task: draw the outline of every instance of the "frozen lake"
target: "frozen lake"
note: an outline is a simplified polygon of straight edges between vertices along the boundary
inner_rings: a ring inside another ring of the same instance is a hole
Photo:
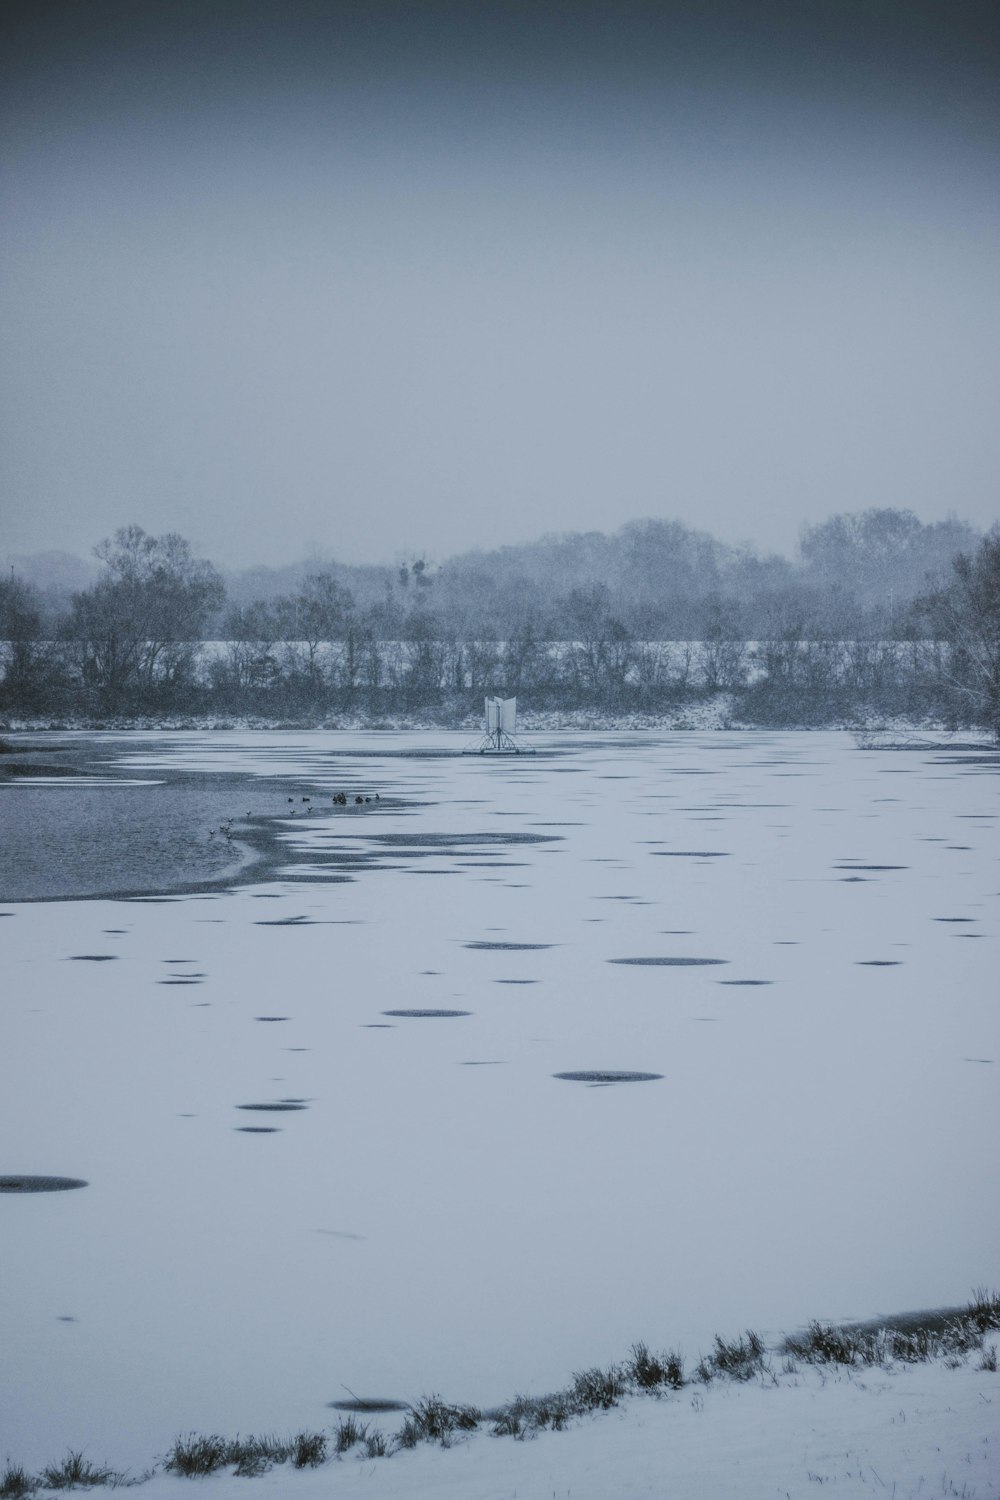
[[[181,1431],[284,1431],[334,1420],[327,1403],[354,1395],[410,1400],[426,1393],[483,1404],[565,1385],[572,1371],[623,1356],[635,1339],[682,1349],[691,1365],[717,1332],[786,1330],[811,1317],[843,1319],[966,1300],[974,1284],[1000,1280],[998,934],[1000,759],[985,752],[858,750],[849,734],[568,734],[535,738],[536,758],[460,758],[461,734],[209,733],[44,737],[45,748],[65,746],[79,777],[26,776],[0,784],[0,818],[33,859],[29,895],[56,890],[110,889],[119,858],[126,897],[2,902],[1,1173],[83,1179],[80,1190],[0,1193],[1,1454],[34,1468],[80,1446],[92,1460],[143,1468]],[[611,1085],[561,1074],[657,1074]],[[234,844],[207,829],[232,816]]]

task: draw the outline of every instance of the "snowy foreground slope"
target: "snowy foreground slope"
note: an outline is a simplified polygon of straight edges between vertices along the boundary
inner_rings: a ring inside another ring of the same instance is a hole
[[[617,1409],[575,1420],[564,1432],[542,1432],[523,1441],[479,1431],[448,1446],[426,1444],[387,1458],[365,1459],[352,1450],[315,1468],[295,1470],[286,1464],[249,1477],[224,1473],[196,1480],[158,1472],[137,1490],[144,1500],[259,1500],[280,1495],[292,1500],[335,1500],[338,1496],[381,1500],[626,1500],[630,1497],[687,1500],[799,1500],[816,1495],[924,1500],[946,1497],[983,1500],[1000,1495],[1000,1378],[971,1361],[956,1369],[938,1361],[881,1369],[821,1371],[811,1368],[745,1383],[721,1382],[660,1396],[633,1396]]]

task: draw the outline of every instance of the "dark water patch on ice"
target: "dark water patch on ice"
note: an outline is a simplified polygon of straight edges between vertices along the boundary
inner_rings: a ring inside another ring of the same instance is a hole
[[[532,943],[493,941],[473,941],[463,944],[465,948],[478,951],[534,951],[550,949],[556,945],[549,943]]]
[[[254,1021],[273,1023],[286,1021],[291,1018],[287,1016],[269,1015],[255,1016]]]
[[[408,1402],[387,1398],[379,1398],[375,1397],[365,1398],[354,1397],[348,1400],[335,1400],[327,1403],[328,1408],[340,1411],[362,1414],[373,1414],[402,1411],[411,1409]]]
[[[411,1008],[403,1009],[384,1010],[382,1014],[395,1017],[414,1018],[448,1018],[469,1016],[471,1012],[463,1010],[432,1008]]]
[[[34,1193],[63,1191],[85,1187],[89,1184],[84,1180],[55,1176],[44,1176],[25,1174],[0,1174],[0,1193]]]
[[[984,766],[1000,770],[1000,755],[976,756],[971,756],[937,758],[933,763],[937,765],[972,766]]]
[[[586,1070],[582,1071],[563,1072],[552,1075],[555,1079],[581,1082],[589,1084],[609,1084],[630,1083],[659,1080],[664,1076],[656,1073],[608,1070]]]
[[[537,979],[525,978],[504,978],[493,981],[496,983],[506,985],[532,985],[538,983]]]
[[[477,832],[465,834],[460,833],[384,834],[369,836],[368,842],[382,846],[392,853],[400,854],[424,850],[450,852],[457,852],[469,845],[483,845],[497,847],[543,844],[560,842],[558,836],[527,833],[503,832]]]
[[[280,1127],[268,1126],[238,1126],[233,1129],[239,1133],[265,1134],[280,1133]]]
[[[361,1026],[361,1029],[399,1029],[388,1023],[366,1023]]]
[[[129,929],[103,929],[103,932],[107,935],[127,935]],[[0,913],[0,915],[11,915],[11,913]]]
[[[157,983],[162,986],[188,986],[200,984],[202,982],[201,977],[187,977],[179,976],[159,980]]]
[[[868,880],[866,877],[858,875],[852,875],[850,876],[842,877],[841,883],[875,883]]]
[[[632,966],[663,966],[667,967],[704,966],[725,964],[730,961],[714,958],[692,957],[626,957],[609,959],[609,963]]]
[[[462,1063],[461,1065],[466,1067],[493,1066],[505,1065],[504,1060],[470,1060]]]
[[[98,962],[113,961],[117,959],[120,955],[110,954],[78,954],[76,955],[71,955],[67,961],[79,961]]]
[[[267,1112],[290,1112],[303,1110],[308,1107],[304,1101],[280,1100],[282,1101],[262,1102],[237,1105],[236,1108],[244,1111]]]
[[[972,846],[962,846],[946,845],[945,847],[949,850],[955,852],[971,852]]]
[[[660,931],[660,935],[694,935],[694,931],[689,929],[664,929]]]
[[[79,1320],[75,1315],[57,1315],[57,1321],[66,1324],[70,1324],[77,1323]]]
[[[38,778],[42,779],[57,778],[61,780],[81,776],[92,777],[93,773],[66,763],[53,765],[42,762],[12,762],[5,759],[0,763],[0,779],[5,778],[19,779],[24,778]]]
[[[958,916],[956,917],[935,917],[931,920],[942,923],[973,923],[976,919],[964,916]]]
[[[970,1057],[967,1057],[962,1060],[969,1063],[984,1064],[993,1064],[994,1059]]]
[[[274,775],[259,776],[250,771],[178,768],[170,751],[158,751],[157,781],[140,784],[122,779],[114,763],[123,753],[118,744],[84,740],[47,749],[65,754],[64,777],[75,768],[85,772],[63,786],[23,784],[5,807],[5,840],[0,852],[0,899],[24,901],[111,898],[129,901],[169,893],[212,893],[253,882],[347,879],[348,875],[323,873],[328,850],[321,846],[294,851],[297,869],[286,869],[300,827],[310,827],[308,820],[288,820],[288,791],[316,794],[310,778],[288,772],[280,753],[274,757]],[[395,803],[393,810],[404,811],[409,804]],[[129,735],[120,742],[130,751]]]
[[[856,961],[856,966],[868,966],[879,967],[898,966],[903,962],[898,960],[868,960],[864,961]]]
[[[319,925],[316,920],[304,915],[299,915],[280,919],[255,919],[253,925],[262,925],[272,927],[293,927],[309,925]]]
[[[855,862],[838,863],[834,868],[840,870],[871,872],[883,872],[905,870],[911,868],[907,866],[891,864],[866,864]]]
[[[717,983],[730,986],[755,987],[768,986],[774,982],[770,980],[754,979],[728,979],[717,981]]]

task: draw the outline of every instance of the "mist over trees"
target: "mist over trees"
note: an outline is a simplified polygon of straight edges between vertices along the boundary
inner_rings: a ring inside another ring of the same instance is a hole
[[[25,561],[0,582],[0,710],[6,714],[100,717],[225,714],[321,723],[339,715],[376,719],[414,713],[452,724],[478,712],[483,693],[518,694],[535,709],[653,715],[725,693],[735,721],[769,724],[849,722],[892,713],[993,725],[1000,721],[1000,529],[984,537],[955,518],[926,525],[905,509],[867,509],[804,528],[796,560],[727,545],[673,520],[635,520],[613,534],[577,533],[452,558],[437,567],[421,556],[404,557],[392,566],[353,567],[329,561],[232,573],[194,556],[187,540],[127,526],[95,547],[96,576],[79,560],[52,553]]]

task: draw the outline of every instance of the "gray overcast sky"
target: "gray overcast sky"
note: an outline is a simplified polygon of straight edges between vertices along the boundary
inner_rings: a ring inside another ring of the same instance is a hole
[[[122,523],[181,532],[220,563],[287,562],[312,551],[356,562],[525,540],[555,529],[612,529],[633,516],[663,516],[788,552],[803,521],[874,505],[908,506],[928,521],[952,511],[983,526],[998,518],[1000,9],[992,0],[853,0],[520,4],[286,0],[8,1],[3,10],[2,551],[87,550]]]

